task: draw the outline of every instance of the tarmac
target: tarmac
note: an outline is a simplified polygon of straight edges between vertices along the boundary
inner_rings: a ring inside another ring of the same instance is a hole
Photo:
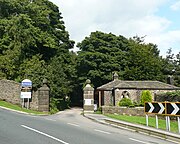
[[[175,133],[168,131],[163,130],[150,127],[142,125],[137,124],[133,124],[131,123],[118,120],[113,119],[105,116],[101,114],[85,113],[84,114],[85,117],[94,121],[105,125],[109,125],[114,127],[131,131],[141,133],[152,136],[157,137],[163,139],[167,139],[165,140],[171,141],[175,143],[180,144],[180,134],[176,133]]]
[[[171,141],[175,143],[180,144],[180,134],[176,133],[174,133],[167,131],[150,127],[145,126],[136,124],[134,124],[127,122],[113,119],[101,114],[88,113],[84,113],[83,116],[94,121],[102,124],[107,125],[114,127],[131,131],[141,133],[152,136],[157,137],[163,139],[167,139],[165,140]],[[29,114],[25,112],[21,112],[7,108],[0,106],[0,108],[7,109],[5,110],[10,110],[16,112],[25,114]]]

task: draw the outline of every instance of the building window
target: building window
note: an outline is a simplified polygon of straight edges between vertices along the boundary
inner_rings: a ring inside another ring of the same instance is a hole
[[[123,91],[121,96],[121,100],[123,98],[130,98],[130,93],[127,91]]]

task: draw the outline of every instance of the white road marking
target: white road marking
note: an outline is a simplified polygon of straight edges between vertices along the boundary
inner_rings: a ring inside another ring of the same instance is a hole
[[[56,120],[48,118],[44,118],[47,120],[53,121],[57,121]]]
[[[66,123],[69,125],[70,125],[74,126],[79,127],[79,125],[71,123]]]
[[[62,143],[65,144],[70,144],[64,141],[59,139],[47,134],[37,130],[24,125],[21,125],[22,127],[35,132],[50,138],[57,141]]]
[[[93,130],[95,131],[107,134],[111,134],[111,133],[106,131],[95,129]]]
[[[131,138],[128,138],[133,141],[134,141],[145,144],[151,144],[149,143],[135,139]]]

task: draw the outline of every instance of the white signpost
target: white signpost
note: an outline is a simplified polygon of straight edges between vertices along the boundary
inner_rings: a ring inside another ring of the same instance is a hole
[[[29,109],[29,99],[31,99],[31,93],[32,85],[32,81],[28,79],[26,79],[22,81],[21,84],[21,93],[20,97],[22,100],[22,107],[25,107],[25,99],[27,99],[27,109]]]

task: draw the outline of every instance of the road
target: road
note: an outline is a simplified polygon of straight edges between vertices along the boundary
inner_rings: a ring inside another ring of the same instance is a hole
[[[66,110],[55,115],[47,116],[37,116],[22,114],[6,110],[0,108],[0,144],[174,144],[171,142],[165,141],[160,139],[141,134],[128,131],[97,123],[94,122],[86,118],[81,115],[81,110],[79,109]]]

